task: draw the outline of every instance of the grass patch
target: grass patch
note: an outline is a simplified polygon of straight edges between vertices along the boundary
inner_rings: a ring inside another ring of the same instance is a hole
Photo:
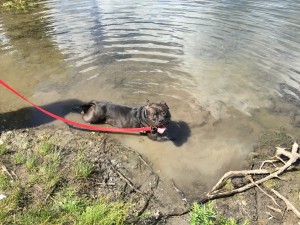
[[[10,186],[10,182],[8,176],[2,172],[0,172],[0,191],[3,191],[9,188]]]
[[[230,191],[234,190],[234,187],[231,179],[227,179],[229,180],[226,180],[226,185],[225,183],[224,189]]]
[[[39,166],[38,164],[38,169],[37,174],[40,178],[43,184],[45,185],[46,189],[51,189],[59,180],[61,176],[61,174],[59,168],[61,162],[61,158],[60,153],[61,152],[55,151],[43,157],[43,160],[41,164]]]
[[[35,167],[36,169],[37,163],[37,156],[33,154],[29,156],[26,158],[26,160],[25,165],[28,170],[33,171],[34,169]]]
[[[68,187],[66,182],[64,188],[58,189],[56,194],[47,200],[47,205],[44,201],[46,195],[51,191],[47,191],[47,187],[51,180],[43,178],[41,171],[37,171],[35,175],[38,179],[38,187],[43,189],[42,193],[38,194],[39,198],[34,201],[31,201],[37,193],[23,192],[31,187],[26,183],[16,181],[11,183],[8,177],[4,173],[0,173],[0,191],[8,197],[0,201],[0,224],[80,224],[84,225],[93,224],[113,224],[120,225],[125,224],[125,221],[128,216],[131,205],[123,202],[111,202],[107,199],[100,197],[90,197],[76,193],[73,188]],[[52,161],[57,162],[57,156],[48,157],[47,154],[48,159],[40,165],[45,166],[45,162]],[[50,174],[53,175],[54,171],[51,170]],[[47,172],[43,175],[46,176]],[[49,165],[54,165],[50,163]]]
[[[0,144],[0,155],[3,155],[7,153],[8,152],[7,148],[5,144]]]
[[[124,224],[129,212],[131,205],[121,202],[109,202],[107,199],[100,197],[96,200],[93,200],[86,197],[78,197],[73,190],[67,189],[66,191],[57,195],[54,200],[54,204],[51,211],[59,212],[62,217],[61,219],[72,223],[84,225],[93,224],[109,225],[110,224]]]
[[[238,225],[238,222],[233,218],[226,218],[222,215],[218,214],[214,207],[212,202],[211,202],[207,204],[200,205],[196,203],[193,204],[192,209],[190,213],[190,225]],[[243,225],[247,225],[249,223],[244,221]]]
[[[21,152],[18,152],[14,154],[11,161],[16,165],[20,164],[24,164],[26,161],[26,156],[25,154]]]
[[[51,189],[60,179],[61,175],[60,169],[61,159],[61,154],[58,148],[53,144],[47,141],[40,142],[35,148],[35,151],[27,155],[24,162],[25,166],[28,171],[29,175],[29,179],[26,181],[31,185],[36,184],[40,184],[47,190]]]
[[[116,202],[110,203],[102,199],[100,199],[94,203],[89,206],[86,207],[84,211],[78,218],[78,224],[80,225],[97,224],[97,221],[101,221],[101,224],[105,225],[116,224],[124,224],[129,210],[129,205],[121,202]]]
[[[7,197],[0,201],[0,224],[64,224],[111,224],[120,225],[125,224],[126,219],[131,212],[132,205],[121,201],[113,202],[96,194],[96,192],[90,192],[89,187],[95,182],[83,178],[87,178],[93,172],[93,164],[87,157],[83,150],[79,151],[77,155],[72,154],[59,144],[55,145],[56,141],[51,142],[51,138],[38,141],[29,141],[26,148],[20,147],[20,143],[16,144],[12,143],[12,150],[11,154],[5,154],[3,149],[3,157],[7,165],[14,165],[11,173],[16,173],[12,181],[8,175],[0,170],[0,193]]]
[[[12,189],[5,199],[2,199],[0,202],[0,220],[1,224],[14,224],[16,223],[13,223],[13,217],[12,219],[11,214],[15,214],[13,212],[17,211],[19,208],[20,203],[23,196],[22,189],[17,186],[16,186],[12,188]],[[8,222],[9,220],[10,222],[10,223]]]
[[[85,197],[78,197],[75,192],[70,189],[66,189],[66,190],[56,195],[53,200],[47,204],[39,205],[32,208],[26,209],[20,214],[16,212],[14,218],[7,216],[12,209],[11,206],[4,211],[0,217],[4,223],[9,224],[13,223],[14,224],[74,224],[89,225],[100,224],[107,225],[111,224],[120,225],[125,224],[125,221],[128,216],[130,205],[122,202],[110,202],[102,198],[96,200]]]
[[[55,145],[47,141],[42,141],[44,142],[40,142],[37,146],[37,152],[42,155],[46,155],[54,151],[55,149]]]
[[[74,174],[76,178],[87,178],[91,173],[93,169],[93,164],[86,159],[85,155],[83,150],[80,150],[76,159],[76,161],[73,167]]]

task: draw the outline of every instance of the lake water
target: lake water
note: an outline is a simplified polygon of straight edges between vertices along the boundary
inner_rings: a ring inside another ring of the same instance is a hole
[[[195,195],[210,188],[225,171],[242,168],[245,157],[251,151],[259,135],[266,130],[283,127],[292,134],[299,135],[300,79],[300,2],[272,0],[268,1],[155,1],[120,0],[104,1],[91,0],[85,1],[64,1],[53,0],[41,2],[36,9],[27,13],[16,14],[7,12],[0,14],[0,77],[17,89],[35,103],[69,118],[81,122],[80,115],[68,113],[66,105],[71,103],[70,98],[85,101],[93,99],[110,101],[131,106],[140,106],[145,104],[147,99],[153,102],[166,101],[169,105],[174,123],[169,130],[177,141],[173,142],[155,143],[144,137],[131,135],[111,135],[117,138],[124,144],[133,148],[145,156],[159,174],[165,179],[174,181],[176,185],[191,195]],[[35,111],[27,110],[26,116],[23,111],[29,105],[4,89],[0,88],[1,101],[0,114],[5,115],[4,129],[7,124],[14,124],[15,117],[22,117],[33,125],[51,122]],[[51,126],[66,126],[60,122],[54,122]]]

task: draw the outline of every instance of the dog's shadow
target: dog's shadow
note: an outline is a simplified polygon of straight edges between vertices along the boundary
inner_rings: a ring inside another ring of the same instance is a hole
[[[49,123],[55,120],[55,119],[41,112],[35,108],[31,106],[25,107],[17,110],[3,113],[0,113],[0,132],[5,130],[20,129],[28,128],[37,127],[41,125]],[[82,101],[75,99],[67,99],[69,100],[64,100],[51,103],[42,106],[40,107],[52,113],[61,117],[65,117],[68,114],[74,112],[73,107],[84,103]]]
[[[191,132],[189,125],[186,122],[182,121],[171,121],[168,125],[167,127],[168,133],[167,135],[170,140],[174,143],[174,145],[178,147],[181,146],[188,141],[189,136],[190,138]]]

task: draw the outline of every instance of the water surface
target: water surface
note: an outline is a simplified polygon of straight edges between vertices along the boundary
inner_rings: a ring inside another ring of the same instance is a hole
[[[230,169],[240,169],[247,154],[253,150],[253,146],[260,133],[268,129],[286,128],[288,132],[296,135],[299,131],[298,125],[300,100],[300,3],[293,1],[204,1],[111,1],[61,1],[51,0],[41,2],[38,8],[32,12],[19,14],[6,13],[0,14],[0,71],[1,77],[39,105],[48,105],[51,111],[51,103],[66,103],[68,98],[88,101],[92,99],[111,101],[132,106],[142,106],[148,98],[152,102],[166,101],[170,107],[173,121],[182,126],[178,143],[156,143],[139,136],[115,135],[120,141],[142,153],[165,179],[174,180],[177,185],[192,195],[206,190],[225,172]],[[0,113],[9,115],[9,111],[16,111],[28,105],[1,88],[1,104]],[[28,118],[33,124],[37,121],[47,121],[34,111]],[[68,117],[81,122],[79,115],[71,114]],[[65,126],[59,122],[54,126]]]

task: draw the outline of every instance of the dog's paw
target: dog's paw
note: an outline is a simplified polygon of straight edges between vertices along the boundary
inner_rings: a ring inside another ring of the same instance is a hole
[[[157,136],[156,142],[157,141],[167,141],[171,140],[169,137],[165,136]]]

